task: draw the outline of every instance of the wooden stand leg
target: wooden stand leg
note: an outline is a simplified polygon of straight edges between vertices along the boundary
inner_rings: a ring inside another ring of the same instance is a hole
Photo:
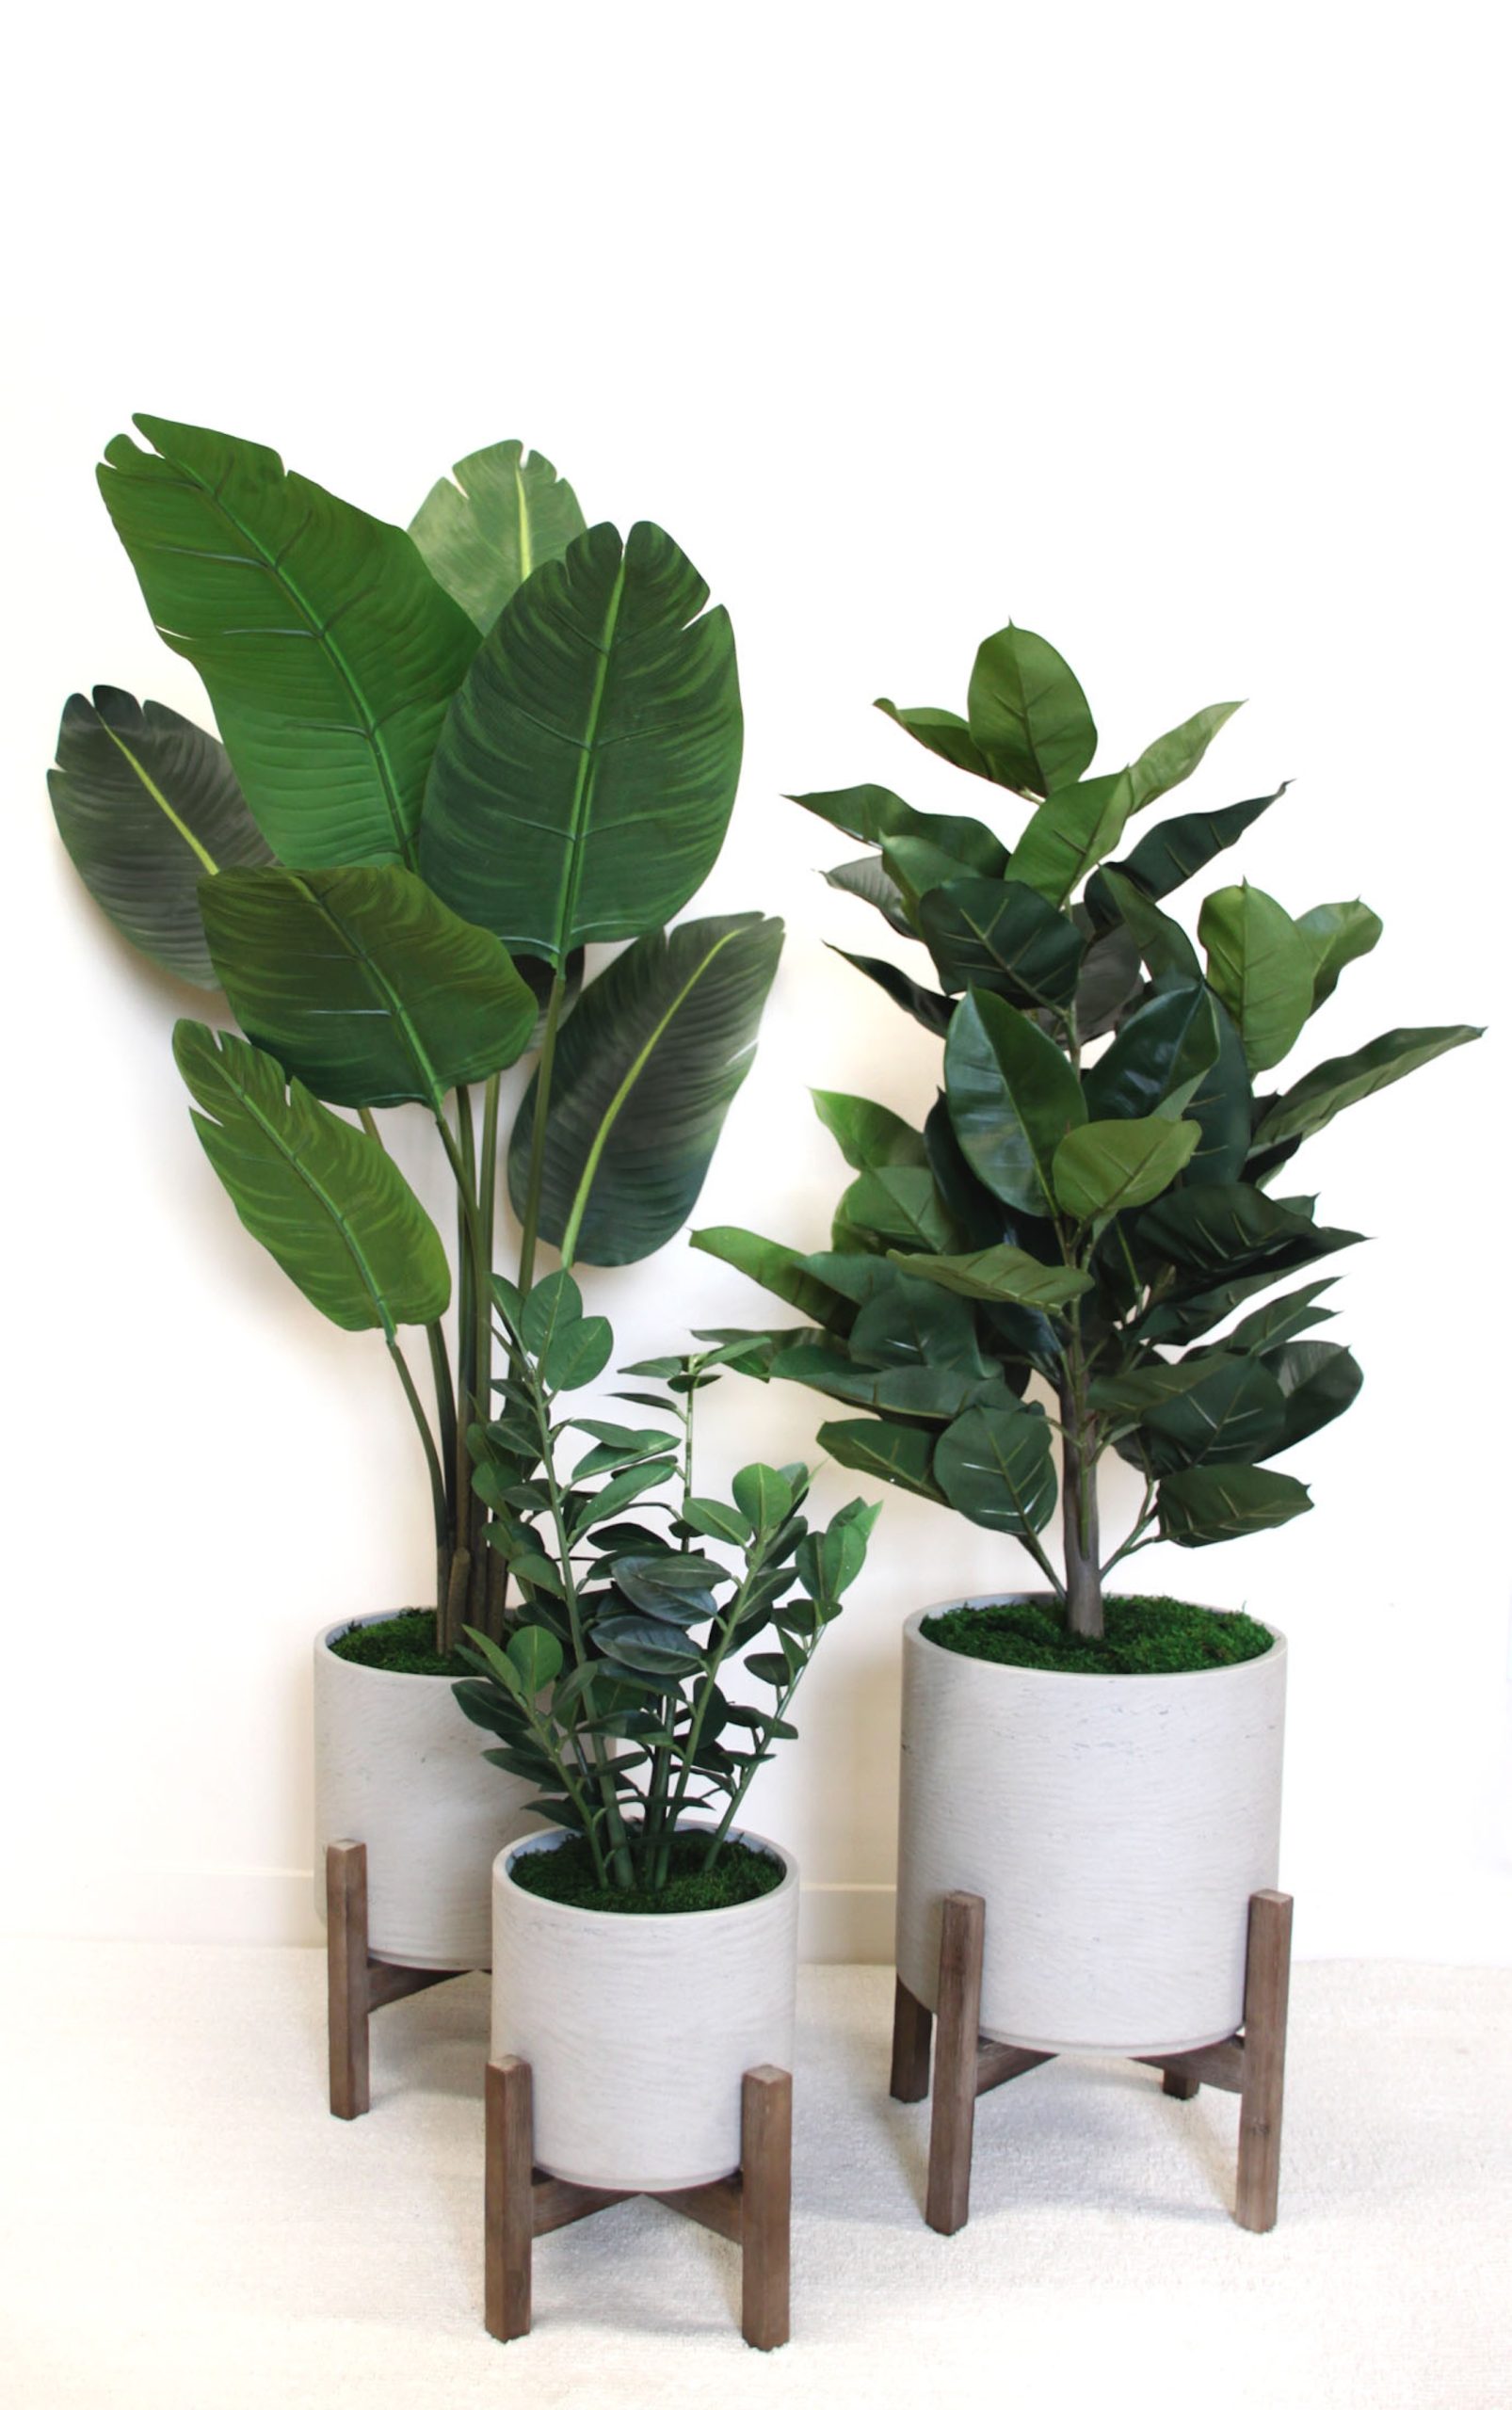
[[[490,2335],[502,2342],[527,2335],[531,2325],[531,2280],[535,2206],[533,2193],[533,2109],[531,2067],[524,2061],[511,2057],[489,2063],[485,2075],[485,2324]]]
[[[336,2117],[351,2120],[366,2113],[370,2107],[366,1848],[362,1842],[344,1840],[329,1843],[326,1854],[328,1936],[328,2009],[330,2112]]]
[[[1163,2074],[1163,2092],[1167,2096],[1185,2102],[1198,2096],[1201,2085],[1196,2077],[1174,2068],[1166,2068]]]
[[[952,2235],[967,2224],[977,2080],[977,2052],[986,1905],[979,1895],[953,1891],[943,1902],[933,2098],[925,2214],[927,2224],[939,2233]]]
[[[1239,2225],[1252,2232],[1269,2232],[1277,2221],[1293,1911],[1292,1898],[1277,1890],[1255,1892],[1249,1904],[1236,2212]]]
[[[768,2352],[788,2342],[790,2332],[792,2078],[787,2071],[767,2065],[746,2073],[742,2089],[742,2334],[748,2345]]]
[[[895,1986],[891,2080],[891,2097],[903,2102],[918,2102],[928,2095],[933,2015],[898,1978]]]

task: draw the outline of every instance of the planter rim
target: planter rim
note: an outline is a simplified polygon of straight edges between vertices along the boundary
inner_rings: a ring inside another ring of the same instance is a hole
[[[317,1654],[323,1650],[333,1654],[332,1642],[356,1628],[365,1627],[394,1619],[400,1615],[418,1612],[432,1613],[429,1608],[397,1607],[359,1614],[343,1615],[315,1633],[314,1646]],[[366,1665],[358,1661],[337,1659],[339,1663],[365,1679],[386,1682],[422,1682],[436,1683],[464,1679],[457,1676],[419,1674],[391,1668]]]
[[[1170,1671],[1143,1673],[1086,1672],[1000,1663],[944,1648],[925,1635],[922,1627],[927,1617],[962,1607],[983,1608],[1010,1603],[1056,1603],[1053,1593],[1042,1591],[1001,1591],[947,1599],[918,1609],[906,1619],[903,1629],[905,1644],[931,1648],[992,1676],[1005,1675],[1034,1682],[1068,1682],[1079,1685],[1108,1684],[1126,1690],[1131,1684],[1170,1685],[1174,1683],[1244,1675],[1250,1666],[1273,1663],[1287,1654],[1287,1635],[1262,1616],[1251,1617],[1272,1634],[1272,1647],[1254,1657],[1229,1663]],[[1211,1608],[1212,1613],[1237,1612]]]
[[[784,1870],[781,1883],[754,1898],[712,1909],[686,1911],[651,1911],[626,1916],[613,1910],[596,1909],[556,1901],[516,1886],[529,1902],[532,1913],[544,1912],[556,1919],[593,1921],[602,1926],[654,1930],[665,1928],[687,1929],[694,1920],[738,1916],[765,1907],[797,1887],[798,1879],[797,1860],[783,1846],[744,1827],[732,1829],[725,1839],[778,1858]],[[495,1877],[509,1883],[513,1859],[525,1854],[557,1848],[574,1836],[559,1828],[528,1835],[506,1846],[494,1862]],[[683,1832],[710,1831],[710,1826],[685,1825],[679,1828]]]

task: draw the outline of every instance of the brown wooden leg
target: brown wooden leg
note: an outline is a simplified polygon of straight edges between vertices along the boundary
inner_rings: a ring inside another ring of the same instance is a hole
[[[898,1978],[895,1986],[891,2080],[891,2097],[898,2101],[916,2102],[928,2096],[933,2016]]]
[[[742,2332],[747,2344],[767,2352],[788,2342],[790,2331],[790,2275],[792,2081],[788,2072],[766,2065],[745,2074],[742,2090]]]
[[[1199,2081],[1196,2077],[1174,2068],[1166,2068],[1163,2073],[1163,2091],[1165,2095],[1177,2099],[1185,2101],[1197,2097],[1200,2089]]]
[[[326,1855],[330,2101],[331,2114],[348,2121],[366,2113],[370,2108],[366,1849],[361,1841],[341,1840],[328,1844]]]
[[[531,2269],[534,2225],[532,2077],[529,2064],[513,2056],[489,2063],[485,2081],[485,2324],[490,2335],[503,2342],[529,2334],[531,2324]]]
[[[1268,2232],[1277,2221],[1293,1910],[1292,1898],[1277,1890],[1255,1892],[1249,1904],[1236,2213],[1240,2225],[1252,2232]]]
[[[979,1895],[952,1891],[943,1902],[932,2115],[925,2214],[928,2225],[941,2234],[955,2234],[968,2219],[986,1904]]]

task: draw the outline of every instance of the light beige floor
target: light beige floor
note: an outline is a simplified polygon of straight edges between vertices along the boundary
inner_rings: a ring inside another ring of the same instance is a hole
[[[0,2156],[0,2394],[8,2410],[680,2410],[989,2403],[1010,2410],[1505,2410],[1512,2402],[1512,1972],[1334,1964],[1296,1969],[1281,2224],[1270,2238],[1246,2237],[1229,2220],[1236,2104],[1207,2093],[1188,2107],[1164,2100],[1154,2076],[1111,2064],[1049,2066],[982,2103],[972,2224],[950,2241],[931,2236],[919,2217],[926,2111],[892,2105],[884,2093],[890,1977],[880,1968],[814,1968],[804,1975],[796,2177],[794,2342],[770,2359],[745,2351],[733,2327],[738,2281],[733,2249],[649,2203],[629,2204],[540,2243],[534,2335],[500,2348],[480,2328],[480,2081],[488,1997],[476,1977],[388,2008],[375,2020],[374,2113],[348,2128],[324,2111],[323,1960],[311,1952],[131,1945],[11,1945],[0,1956],[6,2139]]]

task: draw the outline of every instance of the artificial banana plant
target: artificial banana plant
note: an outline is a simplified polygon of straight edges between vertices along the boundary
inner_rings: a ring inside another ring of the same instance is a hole
[[[735,793],[743,732],[732,631],[690,561],[656,525],[587,527],[572,490],[543,457],[506,442],[458,462],[404,531],[291,474],[267,447],[144,415],[106,447],[99,486],[159,633],[201,676],[219,739],[162,706],[105,686],[67,702],[50,787],[59,831],[89,891],[128,940],[170,973],[224,994],[243,1035],[184,1020],[173,1041],[203,1147],[243,1221],[318,1309],[345,1329],[380,1331],[424,1445],[435,1518],[439,1647],[451,1647],[465,1624],[499,1634],[507,1609],[504,1556],[487,1544],[500,1452],[487,1441],[494,1386],[491,1309],[501,1165],[500,1075],[534,1047],[539,1058],[507,1147],[507,1185],[520,1228],[513,1278],[528,1294],[543,1242],[568,1264],[634,1262],[666,1243],[689,1213],[749,1055],[782,939],[780,922],[752,913],[666,925],[698,890],[719,852]],[[409,1104],[429,1116],[457,1187],[457,1263],[384,1145],[378,1115]],[[425,1331],[430,1407],[399,1336],[406,1325]],[[632,940],[601,975],[584,982],[587,944]]]

